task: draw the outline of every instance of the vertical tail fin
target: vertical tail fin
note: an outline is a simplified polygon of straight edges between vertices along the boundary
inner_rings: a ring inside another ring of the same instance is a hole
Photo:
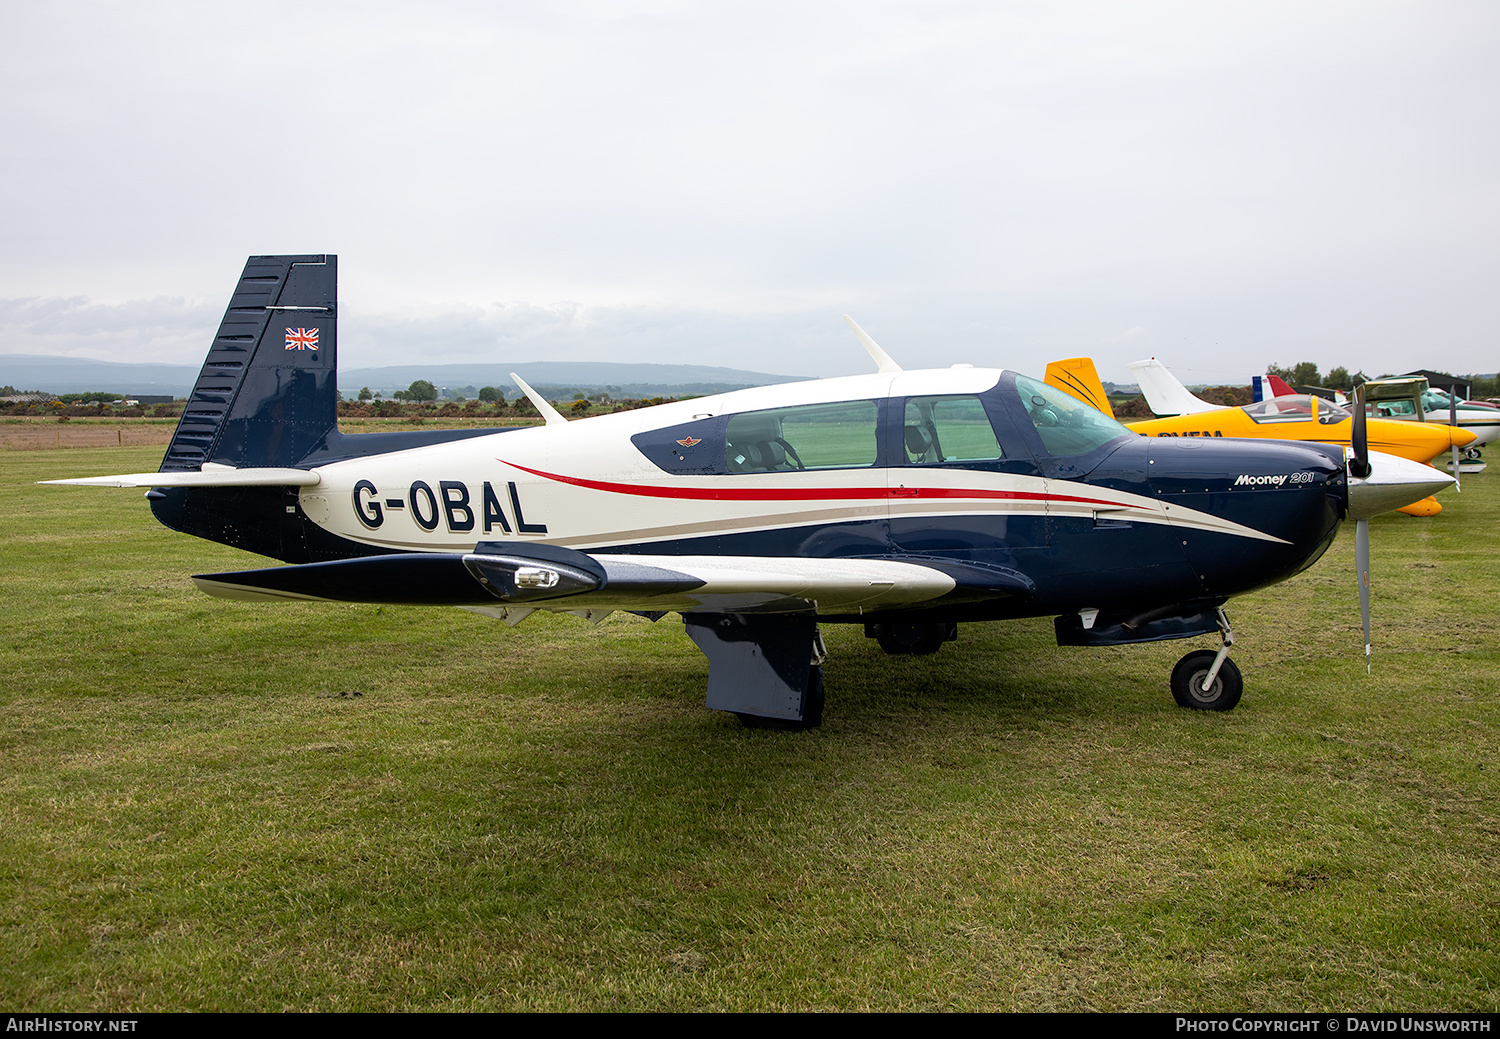
[[[160,467],[162,471],[196,470],[209,462],[237,467],[258,466],[293,467],[336,430],[337,257],[325,254],[249,257]]]
[[[1066,392],[1105,414],[1113,418],[1114,414],[1094,364],[1090,358],[1082,357],[1050,362],[1047,366],[1044,382]]]
[[[1136,374],[1139,385],[1152,412],[1158,416],[1174,416],[1218,410],[1221,406],[1208,403],[1191,394],[1163,364],[1154,358],[1130,363],[1129,368]]]
[[[1294,395],[1296,392],[1294,388],[1279,377],[1273,374],[1269,374],[1266,378],[1270,386],[1274,391],[1274,396],[1287,396]]]
[[[1296,390],[1279,377],[1273,374],[1252,376],[1252,394],[1255,402],[1282,396],[1288,396],[1296,394]]]

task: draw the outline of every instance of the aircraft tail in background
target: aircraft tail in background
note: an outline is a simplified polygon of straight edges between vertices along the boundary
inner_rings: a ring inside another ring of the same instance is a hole
[[[1112,418],[1116,417],[1092,360],[1086,356],[1050,362],[1047,366],[1044,381],[1049,384],[1079,399]]]
[[[1128,367],[1132,370],[1152,412],[1159,417],[1193,414],[1215,410],[1222,406],[1208,403],[1191,394],[1182,384],[1163,364],[1154,358],[1130,363]]]
[[[1274,374],[1252,376],[1252,395],[1255,402],[1282,396],[1288,396],[1296,394],[1296,390],[1279,377]]]

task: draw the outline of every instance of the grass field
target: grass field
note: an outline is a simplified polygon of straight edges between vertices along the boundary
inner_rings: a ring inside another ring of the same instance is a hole
[[[0,602],[0,1003],[14,1010],[762,1010],[773,1009],[1170,1010],[1496,1010],[1500,1003],[1500,686],[1497,675],[1500,475],[1472,476],[1434,520],[1389,515],[1373,521],[1376,670],[1365,677],[1349,531],[1309,574],[1230,605],[1246,697],[1226,716],[1179,710],[1166,689],[1171,663],[1205,640],[1103,650],[1055,648],[1050,619],[965,628],[935,658],[887,658],[855,628],[830,629],[825,725],[807,734],[749,730],[701,705],[707,664],[671,616],[657,624],[617,614],[600,626],[537,614],[515,629],[455,610],[219,602],[193,591],[187,574],[260,565],[262,560],[159,528],[138,492],[32,486],[35,479],[155,469],[160,447],[1,452]]]

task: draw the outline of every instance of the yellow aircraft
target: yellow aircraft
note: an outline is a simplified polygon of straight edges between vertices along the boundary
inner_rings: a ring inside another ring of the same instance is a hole
[[[1349,412],[1315,396],[1298,395],[1265,400],[1241,407],[1229,407],[1165,418],[1126,422],[1129,429],[1147,436],[1222,437],[1304,441],[1350,446],[1353,423]],[[1425,463],[1474,441],[1474,433],[1451,426],[1369,418],[1367,426],[1369,449]],[[1047,367],[1045,381],[1114,418],[1114,414],[1090,357],[1052,361]],[[1436,515],[1442,507],[1433,496],[1396,510],[1414,516]]]

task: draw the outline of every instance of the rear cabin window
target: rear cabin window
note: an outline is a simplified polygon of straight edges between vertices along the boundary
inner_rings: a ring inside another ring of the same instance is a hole
[[[991,461],[1002,459],[1004,455],[981,401],[975,396],[910,398],[905,405],[903,434],[906,463],[911,465]]]
[[[831,404],[819,404],[739,414],[729,417],[726,441],[726,465],[730,474],[873,466],[877,460],[877,431],[878,409],[875,401],[854,401]]]

